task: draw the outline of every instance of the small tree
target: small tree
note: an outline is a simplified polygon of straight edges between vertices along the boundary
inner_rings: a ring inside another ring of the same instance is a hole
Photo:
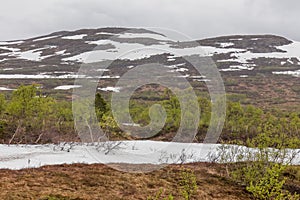
[[[40,126],[44,124],[44,123],[38,120],[41,119],[41,110],[45,110],[44,106],[41,101],[40,91],[36,85],[32,85],[28,86],[21,86],[16,90],[13,93],[11,101],[8,104],[6,110],[7,113],[10,117],[10,124],[16,126],[12,129],[15,129],[14,133],[11,137],[9,142],[10,144],[19,133],[21,138],[24,134],[29,131],[34,132],[34,130],[37,126],[36,130],[40,130]],[[12,123],[13,120],[16,123]],[[44,117],[47,115],[43,116]]]
[[[102,119],[103,115],[109,111],[108,105],[107,104],[103,98],[100,93],[97,93],[95,99],[95,106],[97,117],[99,121]]]

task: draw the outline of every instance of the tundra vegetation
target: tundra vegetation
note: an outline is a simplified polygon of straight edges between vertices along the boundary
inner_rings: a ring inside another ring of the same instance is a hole
[[[299,167],[291,166],[294,157],[300,153],[292,149],[300,149],[300,113],[283,111],[278,109],[264,109],[250,105],[245,105],[231,97],[232,100],[227,102],[226,120],[219,142],[226,144],[238,144],[239,146],[230,147],[225,145],[221,146],[216,154],[209,155],[213,162],[221,163],[225,170],[225,178],[243,187],[257,199],[299,199],[300,177]],[[22,143],[31,144],[54,143],[73,141],[79,141],[74,129],[72,109],[72,103],[66,100],[58,100],[53,97],[45,95],[38,85],[21,86],[11,93],[0,94],[0,139],[3,144],[17,144]],[[170,91],[166,90],[163,95],[156,96],[149,92],[146,98],[132,98],[130,102],[130,113],[135,123],[145,126],[150,122],[149,109],[153,104],[160,104],[165,108],[167,115],[166,122],[162,130],[151,139],[171,140],[180,126],[181,112],[179,100]],[[100,125],[110,140],[127,140],[136,139],[128,132],[121,131],[112,115],[108,96],[97,93],[95,97],[95,111]],[[180,198],[188,200],[195,198],[199,187],[195,173],[192,169],[187,169],[183,167],[178,173],[180,178],[177,182],[177,188],[180,193]],[[198,100],[200,108],[200,119],[198,132],[194,142],[202,142],[209,127],[211,116],[211,100],[204,95],[199,95]],[[148,199],[174,199],[172,192],[162,188],[154,196],[148,196]],[[256,151],[246,151],[242,146],[252,147]],[[294,180],[296,184],[293,188],[289,187]]]
[[[74,127],[72,108],[72,102],[64,100],[57,100],[53,97],[45,95],[41,89],[36,85],[30,85],[28,86],[21,86],[16,90],[11,93],[0,94],[0,140],[4,143],[53,143],[57,142],[78,140]],[[246,145],[248,140],[254,138],[267,132],[273,135],[279,135],[283,134],[292,140],[300,137],[300,113],[283,111],[276,109],[266,110],[250,105],[244,105],[237,101],[228,101],[225,124],[219,142],[222,143],[234,143]],[[162,130],[156,135],[152,137],[166,141],[171,140],[173,135],[179,129],[181,118],[181,113],[180,104],[177,98],[171,92],[167,91],[161,96],[156,96],[150,93],[147,95],[147,99],[136,98],[132,98],[130,102],[130,113],[135,123],[144,126],[150,122],[149,109],[153,104],[160,104],[165,108],[167,115],[165,124]],[[109,96],[106,95],[106,99],[98,92],[95,97],[95,111],[100,125],[112,140],[133,139],[129,132],[124,132],[120,130],[112,115],[109,102]],[[209,98],[204,95],[199,95],[198,100],[200,108],[200,119],[198,133],[194,142],[202,142],[209,127],[211,117],[211,102]],[[299,145],[294,148],[300,148]]]

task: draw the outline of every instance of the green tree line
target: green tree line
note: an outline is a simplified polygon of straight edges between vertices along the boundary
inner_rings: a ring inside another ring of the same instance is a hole
[[[52,97],[43,95],[42,91],[35,85],[21,86],[11,94],[0,94],[0,141],[3,143],[36,143],[57,142],[63,140],[74,140],[78,139],[74,129],[74,125],[72,111],[72,102],[68,101],[59,101]],[[247,140],[266,132],[275,135],[284,134],[291,138],[300,138],[300,113],[292,112],[287,113],[279,110],[265,111],[257,107],[249,105],[245,106],[238,102],[229,101],[227,104],[227,110],[225,123],[219,142],[237,142],[246,144]],[[167,114],[166,122],[163,128],[155,137],[161,137],[167,140],[167,135],[171,135],[177,131],[181,122],[181,113],[180,104],[177,98],[169,92],[165,92],[164,97],[158,100],[154,101],[145,100],[141,98],[137,99],[131,99],[130,104],[130,113],[134,122],[144,126],[150,123],[149,108],[154,104],[160,104],[164,107]],[[130,139],[130,133],[125,133],[120,130],[113,119],[108,98],[105,99],[98,93],[95,97],[95,109],[99,124],[104,130],[110,134],[110,138],[123,139]],[[200,119],[197,137],[195,139],[196,142],[201,142],[205,136],[211,120],[211,102],[209,98],[205,97],[198,97],[200,112]]]

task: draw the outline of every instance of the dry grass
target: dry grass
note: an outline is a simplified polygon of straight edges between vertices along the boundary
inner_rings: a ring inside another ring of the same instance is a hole
[[[0,170],[0,199],[12,200],[25,199],[47,199],[52,200],[63,199],[67,200],[84,199],[94,200],[99,199],[103,200],[134,199],[146,200],[149,195],[155,195],[162,187],[164,196],[171,194],[177,199],[181,199],[178,183],[182,166],[172,165],[154,172],[148,173],[127,173],[118,171],[103,165],[93,165],[75,164],[71,165],[47,166],[37,169],[26,169],[18,171],[4,170]],[[185,165],[184,167],[193,169],[197,177],[198,190],[195,199],[218,199],[227,200],[250,199],[250,195],[241,187],[237,186],[222,176],[222,166],[213,164],[200,163]],[[132,167],[138,170],[142,167],[147,167],[147,165],[129,165],[126,167]]]

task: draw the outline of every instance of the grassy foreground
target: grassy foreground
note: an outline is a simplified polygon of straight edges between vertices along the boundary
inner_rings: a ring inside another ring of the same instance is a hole
[[[87,199],[94,200],[98,199],[102,200],[133,199],[138,199],[145,200],[150,196],[155,196],[162,188],[162,197],[166,197],[170,194],[174,195],[174,199],[182,199],[178,184],[181,171],[183,167],[192,169],[196,176],[197,190],[193,199],[221,199],[225,200],[252,199],[250,194],[241,186],[237,185],[225,177],[224,172],[224,168],[222,165],[202,163],[190,164],[182,166],[176,165],[172,165],[154,172],[138,174],[121,172],[100,164],[90,165],[78,164],[70,165],[48,166],[36,169],[26,169],[17,171],[5,170],[0,170],[0,199],[12,200],[25,199],[58,200],[74,200]],[[138,168],[143,167],[149,167],[149,165],[128,165],[128,167]]]

